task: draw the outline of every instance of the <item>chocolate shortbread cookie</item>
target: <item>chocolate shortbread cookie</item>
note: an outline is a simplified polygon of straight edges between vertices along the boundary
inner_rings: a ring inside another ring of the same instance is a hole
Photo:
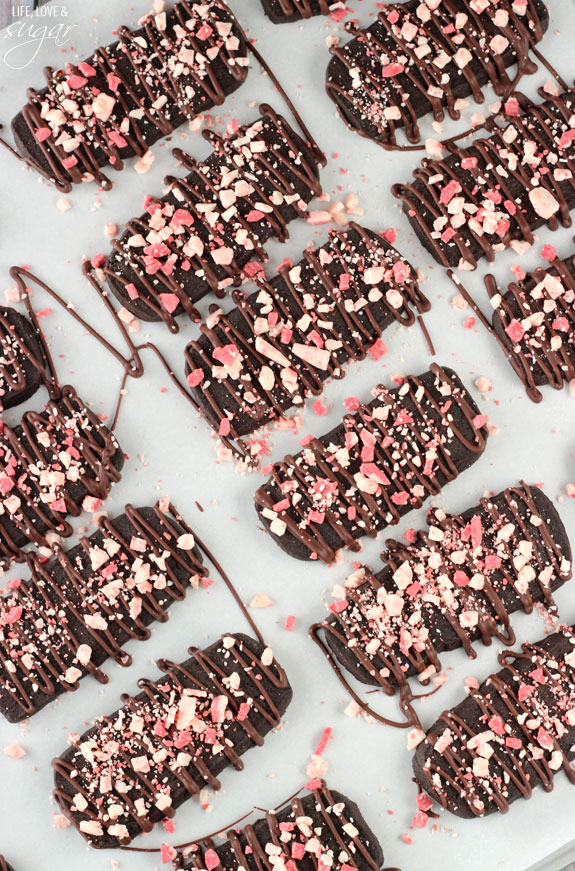
[[[39,389],[45,379],[46,360],[43,350],[32,325],[26,317],[10,307],[0,306],[0,411],[17,405],[27,400]]]
[[[155,823],[174,816],[176,808],[206,786],[218,791],[220,784],[217,775],[227,767],[243,768],[241,757],[252,747],[263,744],[265,736],[278,725],[292,698],[292,691],[284,671],[274,658],[271,650],[255,640],[242,634],[227,635],[204,650],[190,648],[191,658],[182,664],[161,660],[157,664],[166,674],[156,682],[144,679],[139,682],[143,691],[134,697],[123,696],[124,706],[110,716],[103,717],[81,737],[74,738],[72,746],[53,762],[55,773],[55,797],[62,810],[93,847],[104,848],[128,844],[138,833],[150,831]]]
[[[272,281],[258,280],[258,290],[248,295],[239,291],[234,294],[235,308],[225,314],[219,309],[212,313],[202,325],[200,339],[190,342],[186,350],[187,381],[198,409],[215,430],[234,439],[254,431],[267,422],[282,417],[291,406],[302,406],[307,396],[320,394],[327,378],[344,378],[346,362],[363,359],[371,351],[376,355],[382,331],[394,322],[409,325],[415,321],[415,311],[428,311],[429,303],[420,290],[414,270],[389,243],[371,231],[352,222],[346,230],[331,231],[329,241],[317,249],[307,249],[298,264],[283,264]]]
[[[528,396],[536,403],[543,398],[538,386],[549,385],[558,390],[575,378],[575,255],[562,260],[556,259],[552,248],[552,262],[546,269],[538,268],[509,284],[506,293],[500,294],[494,278],[489,276],[485,279],[494,309],[492,320],[493,330],[514,370],[524,385]]]
[[[501,671],[491,675],[479,687],[470,689],[468,697],[453,709],[442,714],[415,753],[413,767],[418,784],[444,808],[460,817],[474,818],[507,811],[512,803],[520,798],[529,798],[536,787],[552,790],[555,773],[562,770],[575,785],[575,642],[574,627],[563,627],[535,644],[525,643],[519,652],[507,651],[500,654]]]
[[[184,599],[191,584],[196,586],[207,573],[192,530],[171,506],[159,503],[154,507],[135,508],[129,504],[124,514],[112,519],[102,515],[98,522],[98,530],[67,553],[58,549],[51,561],[43,562],[34,554],[27,556],[31,579],[9,583],[9,589],[0,600],[0,712],[13,723],[34,714],[55,698],[78,688],[80,680],[89,674],[103,684],[109,680],[100,667],[110,657],[123,666],[131,665],[132,658],[121,646],[128,641],[149,639],[151,623],[168,620],[167,611],[173,602]]]
[[[326,90],[349,127],[386,148],[397,148],[396,131],[403,127],[409,144],[421,141],[418,119],[430,112],[438,123],[444,119],[446,110],[452,120],[460,117],[458,101],[471,95],[476,103],[484,103],[483,86],[491,85],[499,97],[509,93],[523,73],[533,73],[536,68],[529,58],[529,48],[541,40],[549,22],[548,10],[542,0],[528,0],[524,3],[490,2],[483,0],[410,0],[404,3],[387,3],[377,15],[377,20],[366,29],[350,21],[347,29],[355,36],[349,43],[332,47],[333,57],[327,68]],[[514,79],[506,70],[513,66],[517,71]]]
[[[4,857],[4,856],[0,855],[0,871],[14,871],[14,870]]]
[[[382,558],[388,565],[375,574],[365,565],[348,577],[340,598],[330,606],[331,617],[311,628],[315,640],[323,629],[330,653],[359,681],[382,688],[389,695],[399,688],[401,708],[413,720],[412,695],[407,679],[416,675],[424,685],[441,670],[440,653],[462,647],[473,658],[477,641],[490,644],[493,636],[508,646],[516,642],[509,616],[520,609],[530,613],[538,601],[555,610],[552,594],[572,576],[571,549],[565,527],[551,502],[540,489],[523,484],[509,488],[456,516],[436,508],[429,510],[427,530],[414,533],[411,543],[388,540]]]
[[[539,92],[548,99],[540,104],[534,104],[522,96],[509,98],[505,107],[509,124],[475,140],[467,147],[452,142],[449,155],[441,159],[426,159],[414,173],[414,182],[393,186],[393,193],[403,201],[403,208],[422,244],[441,265],[471,269],[483,256],[493,262],[496,252],[512,247],[520,255],[534,242],[534,231],[546,223],[551,230],[571,224],[569,213],[575,204],[575,90],[568,90],[556,95]]]
[[[379,529],[398,523],[401,516],[422,504],[428,496],[439,493],[442,487],[475,462],[484,451],[487,435],[486,420],[455,372],[433,364],[422,376],[408,376],[402,385],[390,390],[380,385],[373,391],[375,398],[356,413],[346,415],[340,425],[319,439],[310,438],[304,450],[275,464],[270,480],[256,491],[255,505],[262,522],[282,549],[294,557],[332,562],[339,548],[360,549],[359,539],[365,535],[375,537]]]
[[[189,173],[185,178],[168,177],[169,193],[160,199],[149,198],[144,214],[128,222],[126,232],[113,243],[114,251],[101,266],[110,288],[130,312],[147,321],[164,321],[173,331],[177,330],[175,317],[185,311],[192,318],[199,319],[194,304],[211,290],[221,296],[229,286],[240,284],[245,274],[241,271],[253,258],[266,259],[263,243],[272,237],[284,242],[288,237],[287,223],[305,214],[306,203],[321,192],[317,156],[313,148],[305,143],[281,115],[277,115],[271,107],[263,105],[261,118],[224,136],[208,130],[205,134],[215,149],[205,161],[196,161],[179,149],[174,152]]]
[[[147,15],[141,28],[133,31],[124,26],[118,29],[118,41],[106,47],[100,47],[82,63],[67,63],[65,69],[56,71],[49,67],[45,71],[47,86],[38,92],[30,88],[26,105],[11,123],[18,149],[25,160],[64,191],[70,191],[73,184],[92,179],[105,188],[111,187],[110,179],[102,172],[102,166],[121,171],[125,159],[136,155],[144,157],[153,143],[189,120],[219,104],[244,81],[248,70],[247,48],[243,32],[222,0],[180,0],[170,11]]]
[[[272,864],[295,871],[316,871],[319,862],[335,871],[379,871],[384,861],[383,853],[379,841],[364,819],[356,803],[337,791],[330,790],[324,781],[319,781],[312,791],[292,799],[254,822],[229,830],[223,844],[208,838],[182,851],[177,865],[186,871],[213,869],[231,871],[257,871],[270,865],[270,857],[277,857]]]
[[[72,387],[61,387],[61,400],[48,402],[44,412],[26,412],[19,425],[13,428],[4,423],[0,435],[0,566],[12,561],[23,562],[26,557],[23,549],[29,544],[47,547],[49,538],[71,536],[72,528],[65,518],[80,515],[85,497],[102,500],[109,494],[112,484],[119,480],[125,457],[114,435],[83,402]]]

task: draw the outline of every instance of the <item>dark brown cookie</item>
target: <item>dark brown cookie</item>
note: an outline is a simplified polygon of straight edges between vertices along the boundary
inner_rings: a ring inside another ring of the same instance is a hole
[[[383,853],[379,841],[364,819],[356,803],[337,791],[330,790],[324,781],[317,781],[311,792],[296,797],[252,823],[230,830],[224,843],[216,843],[210,838],[182,851],[177,865],[185,870],[236,871],[256,871],[269,866],[271,856],[279,857],[272,863],[292,871],[316,871],[321,856],[322,867],[328,867],[334,871],[379,871],[384,861]]]
[[[14,871],[14,870],[4,857],[4,856],[0,855],[0,871]]]
[[[25,412],[19,425],[13,428],[5,424],[0,434],[0,565],[14,561],[22,562],[27,558],[23,549],[29,544],[48,546],[48,538],[71,536],[73,530],[66,518],[80,515],[84,499],[102,500],[109,494],[112,484],[119,480],[124,460],[124,455],[114,435],[83,402],[72,387],[66,386],[61,389],[61,400],[48,402],[45,412]]]
[[[377,398],[344,418],[343,423],[319,439],[310,438],[304,450],[275,464],[270,480],[257,491],[255,497],[256,508],[264,525],[281,548],[294,557],[332,562],[339,548],[359,549],[358,540],[365,535],[375,537],[379,529],[398,523],[401,516],[415,508],[476,461],[484,450],[487,436],[486,420],[454,371],[434,365],[420,376],[409,376],[401,386],[389,390],[380,385],[372,392]]]
[[[182,664],[159,660],[157,666],[167,674],[155,682],[145,679],[138,682],[143,691],[134,697],[123,696],[124,707],[107,717],[102,717],[61,756],[54,760],[56,800],[64,812],[92,846],[102,848],[128,844],[138,833],[150,831],[155,823],[166,817],[171,818],[179,806],[206,786],[218,791],[220,784],[217,775],[227,767],[244,768],[241,758],[250,748],[263,744],[265,736],[278,725],[292,698],[292,692],[286,675],[269,648],[243,634],[225,635],[205,650],[190,648],[191,658]]]
[[[73,184],[92,178],[106,188],[112,187],[110,180],[102,171],[102,166],[121,171],[125,159],[136,155],[143,157],[154,142],[170,133],[185,121],[218,105],[245,80],[248,69],[247,45],[243,34],[223,0],[180,0],[169,12],[149,15],[141,28],[131,32],[126,26],[118,29],[118,41],[106,47],[100,47],[86,60],[78,64],[70,64],[63,70],[46,69],[47,86],[39,91],[29,90],[27,106],[11,121],[17,146],[24,159],[64,191],[69,191]]]
[[[245,274],[255,274],[246,267],[253,258],[266,259],[263,243],[272,237],[284,242],[288,237],[287,224],[305,213],[306,204],[321,191],[316,153],[271,107],[263,105],[261,118],[224,136],[209,131],[205,134],[215,149],[205,161],[196,161],[180,150],[174,152],[189,172],[184,178],[168,177],[169,193],[160,199],[149,198],[145,213],[130,221],[101,270],[112,290],[126,308],[138,317],[150,321],[163,320],[173,331],[177,330],[175,317],[185,311],[192,318],[199,319],[194,304],[211,290],[221,297],[230,286],[240,284]]]
[[[410,0],[404,3],[387,4],[377,15],[377,20],[367,28],[361,28],[353,21],[346,28],[355,36],[350,42],[332,48],[333,57],[327,68],[326,89],[348,127],[388,148],[397,147],[396,131],[403,127],[409,144],[420,142],[419,118],[431,112],[438,123],[444,119],[446,111],[453,120],[461,117],[457,101],[472,95],[476,103],[483,103],[483,86],[492,85],[498,97],[509,93],[516,76],[534,72],[536,68],[529,58],[529,48],[541,40],[549,22],[548,10],[541,0],[530,0],[523,6],[509,3],[495,10],[490,3],[474,0],[453,0],[431,4]],[[513,66],[517,72],[510,76],[506,70]]]
[[[151,623],[168,620],[167,611],[174,602],[183,599],[189,589],[207,575],[191,529],[170,505],[159,503],[154,507],[135,508],[127,505],[125,513],[112,520],[103,515],[98,522],[99,529],[67,553],[59,549],[52,560],[43,563],[34,553],[27,558],[32,578],[9,584],[10,590],[0,600],[0,711],[10,722],[17,722],[35,713],[61,694],[76,690],[84,677],[90,675],[103,684],[109,680],[100,666],[111,657],[122,666],[130,666],[132,657],[121,647],[128,641],[149,639]]]
[[[524,385],[529,398],[537,402],[543,398],[537,387],[549,385],[558,390],[575,378],[575,345],[574,341],[575,319],[575,257],[572,255],[564,260],[555,259],[553,250],[553,261],[547,269],[540,268],[509,284],[505,295],[500,295],[494,277],[485,278],[494,310],[492,322],[494,331],[513,368]]]
[[[28,319],[11,307],[0,306],[0,411],[17,405],[27,400],[37,391],[44,381],[46,364],[45,356],[32,325]]]
[[[458,515],[447,515],[439,509],[431,509],[427,520],[429,529],[415,533],[411,544],[388,539],[382,558],[388,565],[374,575],[366,565],[347,578],[340,598],[330,606],[332,616],[311,628],[316,641],[323,630],[330,652],[359,681],[382,688],[388,695],[400,690],[400,704],[408,719],[415,722],[409,678],[416,675],[425,685],[441,670],[440,653],[462,647],[473,658],[475,645],[481,640],[488,645],[494,636],[508,646],[516,642],[509,615],[522,609],[530,613],[537,601],[554,610],[553,593],[571,577],[571,550],[566,530],[552,503],[540,489],[524,484],[507,489]]]
[[[403,201],[403,208],[422,244],[441,265],[474,269],[482,256],[493,262],[496,252],[512,247],[519,255],[534,242],[534,231],[546,223],[551,230],[570,225],[569,211],[575,206],[575,132],[572,125],[575,114],[575,91],[569,90],[554,96],[540,90],[546,102],[533,104],[523,96],[509,98],[505,106],[508,125],[476,140],[466,147],[452,142],[449,155],[442,159],[426,159],[414,173],[414,182],[393,186],[393,193]]]
[[[415,753],[413,767],[418,783],[441,806],[460,817],[474,818],[508,810],[510,805],[519,798],[529,798],[536,787],[552,790],[555,773],[563,769],[571,783],[575,784],[575,647],[574,627],[564,627],[535,644],[525,643],[519,652],[507,651],[498,656],[503,669],[476,688],[470,688],[468,697],[453,709],[442,714]]]
[[[343,378],[348,361],[363,359],[381,336],[382,331],[394,322],[410,325],[415,321],[415,311],[428,311],[429,303],[419,288],[414,270],[389,243],[371,231],[352,223],[347,229],[331,232],[329,241],[317,249],[307,249],[299,263],[282,265],[272,281],[258,280],[258,290],[248,295],[239,291],[234,294],[235,308],[226,314],[217,308],[202,326],[200,338],[191,342],[186,349],[186,374],[193,398],[202,414],[216,431],[233,439],[252,432],[271,420],[282,417],[291,406],[301,406],[307,396],[320,394],[328,377]]]

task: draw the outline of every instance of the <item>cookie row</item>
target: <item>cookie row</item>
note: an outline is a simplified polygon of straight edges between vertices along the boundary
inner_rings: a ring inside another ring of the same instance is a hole
[[[183,178],[167,177],[169,192],[161,198],[147,197],[145,213],[129,221],[123,235],[113,243],[114,252],[107,258],[96,259],[94,266],[100,267],[111,289],[129,311],[147,321],[164,321],[173,331],[177,330],[175,317],[185,311],[193,320],[198,318],[194,303],[211,291],[222,297],[225,289],[240,283],[252,259],[267,259],[263,245],[271,236],[283,242],[288,238],[287,224],[305,213],[306,204],[321,192],[317,155],[312,147],[304,142],[283,117],[264,104],[261,108],[261,118],[223,137],[208,130],[205,134],[215,148],[205,161],[196,161],[179,149],[174,152],[189,173]]]
[[[256,491],[255,504],[261,521],[282,550],[299,559],[317,559],[330,563],[342,546],[357,552],[359,539],[365,535],[374,537],[380,529],[395,524],[410,510],[420,507],[428,496],[434,494],[477,460],[484,450],[487,436],[486,420],[454,371],[434,364],[420,376],[408,376],[402,385],[390,390],[380,385],[372,391],[375,397],[370,403],[361,405],[355,414],[347,414],[340,425],[320,438],[310,438],[301,452],[274,464],[270,480]]]
[[[45,68],[46,85],[40,92],[29,88],[27,104],[11,123],[17,147],[25,160],[64,191],[70,191],[73,185],[93,178],[106,189],[112,185],[102,168],[122,169],[124,160],[135,155],[144,157],[152,144],[182,124],[219,104],[246,79],[248,68],[247,46],[244,35],[227,6],[220,0],[180,0],[170,11],[148,14],[138,30],[119,27],[117,41],[106,47],[100,47],[83,62],[67,64],[65,69]]]
[[[389,243],[369,230],[352,222],[346,230],[331,231],[329,240],[317,249],[307,249],[299,263],[284,263],[271,281],[256,277],[258,289],[249,295],[239,291],[234,294],[235,307],[226,313],[219,309],[214,310],[202,325],[199,339],[190,342],[186,350],[186,375],[192,397],[203,416],[220,435],[236,439],[275,419],[282,418],[291,406],[302,406],[307,396],[320,394],[327,378],[344,378],[346,363],[383,352],[380,340],[383,330],[393,323],[412,325],[416,312],[429,310],[429,302],[419,288],[414,270]]]
[[[61,694],[78,689],[79,681],[89,674],[104,684],[108,679],[101,666],[111,657],[122,666],[131,665],[131,657],[122,647],[127,641],[148,639],[152,622],[167,620],[167,609],[176,601],[184,599],[189,589],[197,586],[207,574],[193,531],[171,505],[161,502],[152,507],[135,508],[129,504],[124,513],[113,519],[103,516],[98,520],[98,530],[67,552],[58,547],[49,561],[41,560],[34,554],[26,555],[30,579],[9,582],[9,589],[0,601],[0,712],[13,723],[32,715]]]
[[[369,566],[361,566],[337,589],[339,596],[331,605],[329,618],[311,627],[311,636],[318,642],[341,679],[341,665],[360,682],[381,688],[389,696],[399,690],[401,710],[409,721],[417,723],[409,679],[414,676],[425,685],[441,672],[441,653],[461,648],[473,658],[477,641],[490,644],[493,636],[508,646],[516,641],[510,618],[518,609],[530,613],[538,602],[555,611],[553,595],[572,575],[572,553],[565,528],[550,499],[538,488],[523,483],[484,499],[459,515],[450,515],[437,508],[430,509],[427,519],[428,529],[414,532],[407,543],[388,539],[381,558],[387,565],[375,574]]]
[[[552,230],[570,224],[569,212],[575,205],[575,133],[572,126],[575,113],[575,91],[568,90],[555,94],[540,92],[547,100],[537,105],[521,96],[510,97],[505,106],[507,126],[498,128],[487,137],[477,138],[468,147],[451,142],[447,156],[437,159],[426,159],[414,173],[414,182],[394,185],[393,189],[421,243],[441,265],[469,269],[475,268],[482,256],[493,262],[496,252],[511,247],[520,254],[534,242],[534,231],[545,224]]]
[[[366,29],[351,23],[347,27],[355,36],[349,43],[332,48],[333,57],[327,69],[326,90],[349,127],[386,148],[397,147],[396,130],[403,128],[409,143],[420,142],[419,118],[432,112],[435,121],[443,121],[446,111],[452,120],[460,118],[459,101],[471,95],[477,104],[484,101],[482,87],[491,85],[498,96],[509,95],[518,79],[526,72],[533,72],[536,68],[529,58],[529,48],[541,40],[549,22],[548,10],[542,0],[529,0],[525,3],[493,4],[484,0],[427,0],[410,0],[404,3],[387,4],[377,15],[377,20]],[[515,80],[506,70],[516,67]]]

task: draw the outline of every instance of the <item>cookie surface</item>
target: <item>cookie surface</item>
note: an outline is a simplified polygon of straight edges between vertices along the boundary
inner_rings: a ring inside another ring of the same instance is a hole
[[[575,771],[572,766],[575,756],[575,636],[572,627],[565,627],[535,644],[526,643],[518,653],[508,651],[499,655],[503,669],[490,677],[476,689],[471,689],[467,698],[453,709],[442,714],[417,749],[413,762],[414,773],[420,786],[444,808],[460,817],[474,818],[508,810],[511,804],[520,798],[529,798],[536,787],[551,791],[556,772],[563,770],[574,785]]]
[[[0,411],[20,404],[32,396],[43,383],[46,363],[43,352],[32,325],[28,319],[13,308],[0,305]]]
[[[151,199],[144,214],[128,222],[126,231],[114,244],[114,249],[102,269],[111,289],[129,311],[144,320],[163,321],[172,329],[177,329],[175,317],[185,311],[192,319],[199,319],[194,303],[211,291],[222,297],[226,289],[241,282],[246,264],[253,259],[266,259],[263,243],[272,237],[284,242],[288,237],[287,224],[305,213],[306,204],[321,191],[316,154],[272,107],[263,105],[261,118],[223,137],[210,131],[207,138],[214,144],[214,151],[205,161],[197,162],[178,149],[177,155],[189,173],[184,179],[168,177],[169,193],[160,199]]]
[[[331,562],[340,547],[359,550],[358,540],[365,535],[374,537],[378,530],[397,523],[410,509],[420,507],[429,495],[438,493],[443,486],[475,462],[484,450],[487,434],[485,419],[455,372],[434,365],[420,376],[408,376],[402,386],[389,390],[382,386],[375,388],[376,399],[344,418],[343,423],[319,439],[310,439],[307,447],[294,457],[289,456],[274,465],[271,479],[256,492],[255,503],[260,519],[282,549],[296,558]]]
[[[0,435],[0,565],[25,561],[24,547],[30,544],[42,547],[47,546],[46,534],[53,533],[66,538],[73,533],[67,517],[80,515],[85,497],[102,500],[109,494],[112,485],[120,479],[120,471],[124,462],[124,455],[114,435],[83,402],[72,387],[66,386],[61,389],[61,400],[48,402],[44,412],[25,412],[19,425],[13,428],[5,424]]]
[[[370,230],[352,223],[347,229],[331,232],[329,241],[317,249],[307,249],[298,264],[280,266],[278,275],[269,281],[258,280],[258,290],[248,296],[238,291],[234,296],[237,306],[227,313],[210,316],[201,327],[201,337],[186,348],[186,374],[192,395],[202,414],[217,432],[234,438],[253,432],[267,422],[282,417],[289,407],[302,405],[307,396],[321,394],[326,379],[343,377],[346,363],[379,352],[377,341],[386,327],[395,322],[410,326],[415,321],[415,312],[429,310],[429,303],[419,288],[414,270],[391,245]]]
[[[524,6],[509,4],[497,10],[481,0],[440,0],[431,4],[410,0],[400,4],[386,4],[373,24],[364,29],[353,23],[347,28],[355,35],[349,43],[334,46],[326,77],[326,89],[348,127],[386,147],[397,147],[396,131],[403,127],[408,143],[420,142],[419,118],[432,112],[435,122],[441,122],[447,112],[453,120],[461,116],[456,102],[471,95],[477,104],[483,102],[483,86],[492,84],[498,97],[510,92],[514,76],[507,73],[507,68],[518,64],[518,75],[535,70],[527,54],[530,46],[540,41],[549,23],[549,12],[542,0],[532,0]]]
[[[575,137],[572,126],[575,115],[575,90],[567,90],[537,105],[522,97],[509,99],[505,106],[507,125],[498,132],[478,138],[466,147],[453,143],[449,155],[442,159],[426,159],[414,173],[414,182],[394,185],[393,193],[402,200],[404,210],[421,243],[441,265],[468,269],[475,268],[482,256],[492,262],[497,252],[510,248],[521,255],[535,242],[534,231],[546,223],[551,230],[570,225],[569,211],[575,206]],[[539,143],[540,155],[535,155],[535,142]]]
[[[110,657],[123,666],[131,665],[131,657],[121,646],[132,639],[145,640],[150,636],[150,624],[167,619],[167,611],[174,601],[182,600],[189,589],[208,574],[190,528],[174,510],[157,506],[138,508],[127,506],[126,512],[113,519],[101,517],[98,530],[68,552],[58,550],[50,562],[41,562],[34,553],[28,557],[31,580],[23,580],[0,600],[0,712],[13,723],[32,715],[63,693],[77,690],[80,681],[89,674],[103,684],[109,680],[101,667]]]
[[[159,660],[158,665],[166,674],[156,682],[141,679],[142,692],[135,697],[124,697],[124,707],[110,716],[102,718],[55,761],[55,800],[92,846],[102,848],[128,844],[138,833],[150,831],[156,822],[173,816],[176,809],[205,786],[215,790],[220,788],[219,773],[228,767],[243,768],[240,757],[253,747],[262,744],[265,736],[278,725],[292,698],[292,691],[284,671],[274,659],[271,650],[243,634],[226,635],[204,650],[193,649],[192,658],[181,664]]]
[[[220,103],[245,80],[248,67],[247,49],[243,34],[223,0],[180,0],[170,11],[150,15],[142,28],[134,31],[120,26],[118,41],[106,47],[101,47],[83,62],[58,71],[47,70],[47,87],[37,92],[31,89],[27,105],[11,122],[18,150],[28,162],[64,191],[71,190],[72,185],[91,177],[108,189],[112,184],[101,167],[122,170],[124,159],[137,155],[144,160],[150,146],[188,120]]]
[[[494,636],[505,644],[516,643],[509,616],[520,609],[530,613],[537,602],[554,609],[553,593],[571,577],[571,549],[565,528],[550,499],[538,488],[524,484],[509,488],[458,515],[449,515],[438,509],[430,509],[427,520],[429,529],[416,532],[411,544],[388,539],[382,558],[387,566],[375,574],[366,566],[360,568],[345,581],[345,593],[330,606],[331,617],[313,627],[315,634],[323,629],[328,646],[340,664],[361,682],[382,688],[389,695],[399,688],[402,709],[413,718],[412,693],[407,679],[417,674],[423,684],[442,671],[440,653],[463,647],[470,657],[480,640],[489,645]]]
[[[256,871],[266,866],[270,855],[278,857],[274,863],[296,871],[316,871],[319,857],[334,871],[353,869],[357,871],[379,871],[384,861],[383,853],[379,841],[364,819],[357,805],[345,795],[331,789],[320,780],[310,793],[295,797],[264,817],[246,825],[241,829],[235,828],[228,832],[224,844],[207,839],[193,849],[182,852],[181,867],[187,871],[200,867],[207,867],[205,858],[214,869],[230,871]]]
[[[319,15],[337,14],[341,10],[345,13],[345,4],[340,0],[261,0],[265,14],[275,23],[285,23],[308,18]]]

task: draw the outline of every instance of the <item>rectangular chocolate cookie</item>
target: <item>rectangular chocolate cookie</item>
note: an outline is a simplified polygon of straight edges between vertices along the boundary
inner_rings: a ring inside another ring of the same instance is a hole
[[[451,119],[460,119],[458,100],[472,95],[476,103],[483,103],[482,86],[491,85],[498,96],[508,95],[523,74],[534,72],[536,68],[529,58],[529,48],[540,41],[549,24],[548,9],[541,0],[529,0],[525,3],[494,4],[486,0],[439,0],[426,3],[419,0],[410,0],[404,3],[387,3],[377,15],[376,21],[365,29],[352,22],[346,28],[355,36],[350,42],[331,48],[333,56],[327,68],[326,89],[343,119],[350,128],[386,148],[403,148],[396,142],[396,130],[404,128],[408,143],[417,143],[421,140],[418,119],[432,112],[436,122],[444,120],[446,111]],[[515,77],[509,76],[507,69],[513,66],[516,71]]]
[[[467,147],[452,142],[448,156],[438,159],[426,159],[414,173],[414,182],[393,186],[393,193],[403,201],[403,208],[422,244],[441,265],[472,269],[484,255],[491,263],[497,252],[511,247],[520,255],[534,242],[534,231],[546,223],[551,230],[570,225],[569,212],[575,205],[575,90],[568,90],[556,95],[549,94],[545,103],[533,104],[523,96],[509,98],[505,106],[508,125],[474,141]]]
[[[506,651],[498,655],[502,670],[489,676],[481,685],[470,689],[468,697],[453,709],[442,714],[417,749],[413,761],[415,775],[421,787],[444,808],[460,817],[475,818],[498,812],[506,813],[513,802],[520,798],[530,798],[535,787],[552,790],[555,773],[563,769],[571,783],[575,785],[575,627],[564,626],[535,644],[525,643],[519,652]]]
[[[92,846],[102,848],[128,844],[138,833],[150,831],[159,820],[173,817],[177,808],[205,786],[219,791],[218,773],[229,767],[243,768],[241,757],[252,747],[263,744],[265,736],[278,725],[292,698],[292,691],[284,671],[274,658],[271,650],[255,640],[242,634],[224,636],[205,650],[190,648],[191,658],[179,665],[162,659],[156,664],[166,675],[155,681],[143,679],[138,683],[143,691],[134,697],[123,696],[124,706],[110,716],[101,718],[53,763],[55,771],[55,798],[65,814]]]
[[[345,4],[340,0],[261,0],[265,14],[275,23],[284,23],[313,17],[319,15],[337,14],[341,9],[345,13]]]
[[[118,41],[106,47],[100,47],[82,63],[68,63],[63,70],[45,69],[46,87],[39,91],[28,89],[28,102],[11,123],[18,150],[26,161],[64,191],[70,191],[73,184],[92,179],[108,190],[112,183],[102,170],[103,166],[121,171],[125,159],[137,155],[143,158],[152,144],[189,120],[219,104],[244,81],[248,70],[247,44],[243,33],[223,0],[180,0],[170,11],[147,15],[141,27],[133,31],[124,26],[118,29]]]
[[[124,455],[114,435],[83,402],[72,387],[64,386],[59,401],[49,401],[43,413],[30,411],[24,414],[20,424],[13,428],[4,423],[0,432],[0,566],[14,560],[22,563],[26,557],[23,548],[30,544],[46,548],[49,542],[72,535],[72,528],[65,518],[80,515],[85,496],[103,499],[109,494],[112,484],[119,481]]]
[[[0,855],[0,871],[14,871],[14,870],[11,865],[9,865],[4,857],[5,856]]]
[[[291,871],[317,871],[319,862],[332,871],[379,871],[384,860],[380,843],[368,825],[356,803],[337,791],[329,789],[324,781],[317,781],[311,792],[295,797],[254,822],[229,830],[223,843],[207,838],[181,852],[179,867],[188,871],[195,869],[217,871],[256,871],[273,866]]]
[[[282,417],[291,406],[302,406],[307,396],[320,394],[327,378],[343,378],[348,361],[363,359],[381,336],[383,330],[394,322],[409,326],[415,321],[415,311],[428,311],[429,303],[420,290],[414,270],[389,243],[371,231],[352,222],[346,230],[331,231],[329,241],[317,249],[308,248],[299,264],[283,264],[272,281],[258,280],[258,289],[248,296],[240,290],[234,293],[235,307],[225,315],[220,309],[202,324],[200,338],[189,343],[186,350],[186,375],[193,399],[203,416],[220,435],[234,439],[253,432],[267,422]]]
[[[22,403],[32,396],[44,382],[46,365],[45,355],[30,321],[11,307],[0,306],[0,412]]]
[[[492,320],[492,329],[513,368],[525,387],[528,396],[535,402],[541,401],[542,395],[538,387],[545,385],[560,389],[575,377],[575,256],[571,255],[563,261],[555,258],[547,269],[540,268],[509,284],[505,294],[500,294],[494,276],[487,276],[485,280],[494,310]]]
[[[78,689],[80,679],[90,675],[103,684],[109,680],[100,666],[111,657],[122,666],[130,666],[132,658],[121,646],[128,641],[149,639],[151,623],[168,620],[167,610],[173,602],[184,599],[191,585],[196,586],[207,573],[192,530],[171,506],[159,503],[154,507],[135,508],[128,504],[125,513],[112,520],[103,515],[99,520],[97,531],[67,552],[58,549],[51,561],[43,562],[35,555],[27,556],[31,579],[9,583],[9,589],[0,600],[0,711],[10,722],[17,722],[34,714],[59,695]]]
[[[338,675],[344,679],[337,662],[363,683],[379,687],[390,696],[399,688],[401,708],[409,721],[417,723],[408,679],[416,674],[423,685],[441,671],[440,653],[463,647],[471,658],[478,640],[489,645],[494,636],[508,646],[516,642],[509,615],[523,608],[529,614],[538,602],[554,610],[553,593],[572,576],[571,549],[565,528],[551,501],[540,489],[521,483],[481,502],[459,515],[450,515],[437,508],[431,509],[427,518],[428,530],[415,532],[411,544],[388,539],[382,558],[387,566],[375,574],[365,565],[346,579],[340,598],[330,606],[331,617],[311,627],[312,637],[321,645]],[[323,630],[328,647],[323,646],[319,635]]]
[[[284,242],[288,237],[287,223],[304,214],[308,201],[321,193],[317,156],[284,119],[265,104],[261,109],[262,117],[224,136],[206,130],[205,135],[215,148],[205,161],[196,161],[179,149],[173,152],[189,172],[184,178],[167,177],[168,193],[160,199],[150,198],[143,215],[129,221],[123,235],[113,242],[113,253],[99,266],[112,291],[129,311],[146,321],[164,321],[172,331],[177,331],[176,316],[184,311],[195,320],[199,318],[194,304],[211,290],[221,297],[230,285],[238,285],[244,277],[242,270],[253,258],[266,259],[263,243],[272,237]]]
[[[390,390],[380,385],[373,390],[374,399],[354,413],[346,415],[341,424],[319,439],[311,437],[303,451],[274,465],[271,479],[255,493],[256,509],[265,527],[283,550],[299,559],[318,559],[330,563],[341,547],[359,551],[359,539],[365,535],[373,537],[384,527],[397,524],[405,513],[421,506],[428,496],[439,493],[442,487],[475,462],[484,451],[487,435],[486,420],[455,372],[433,364],[422,376],[408,376],[402,385]]]

